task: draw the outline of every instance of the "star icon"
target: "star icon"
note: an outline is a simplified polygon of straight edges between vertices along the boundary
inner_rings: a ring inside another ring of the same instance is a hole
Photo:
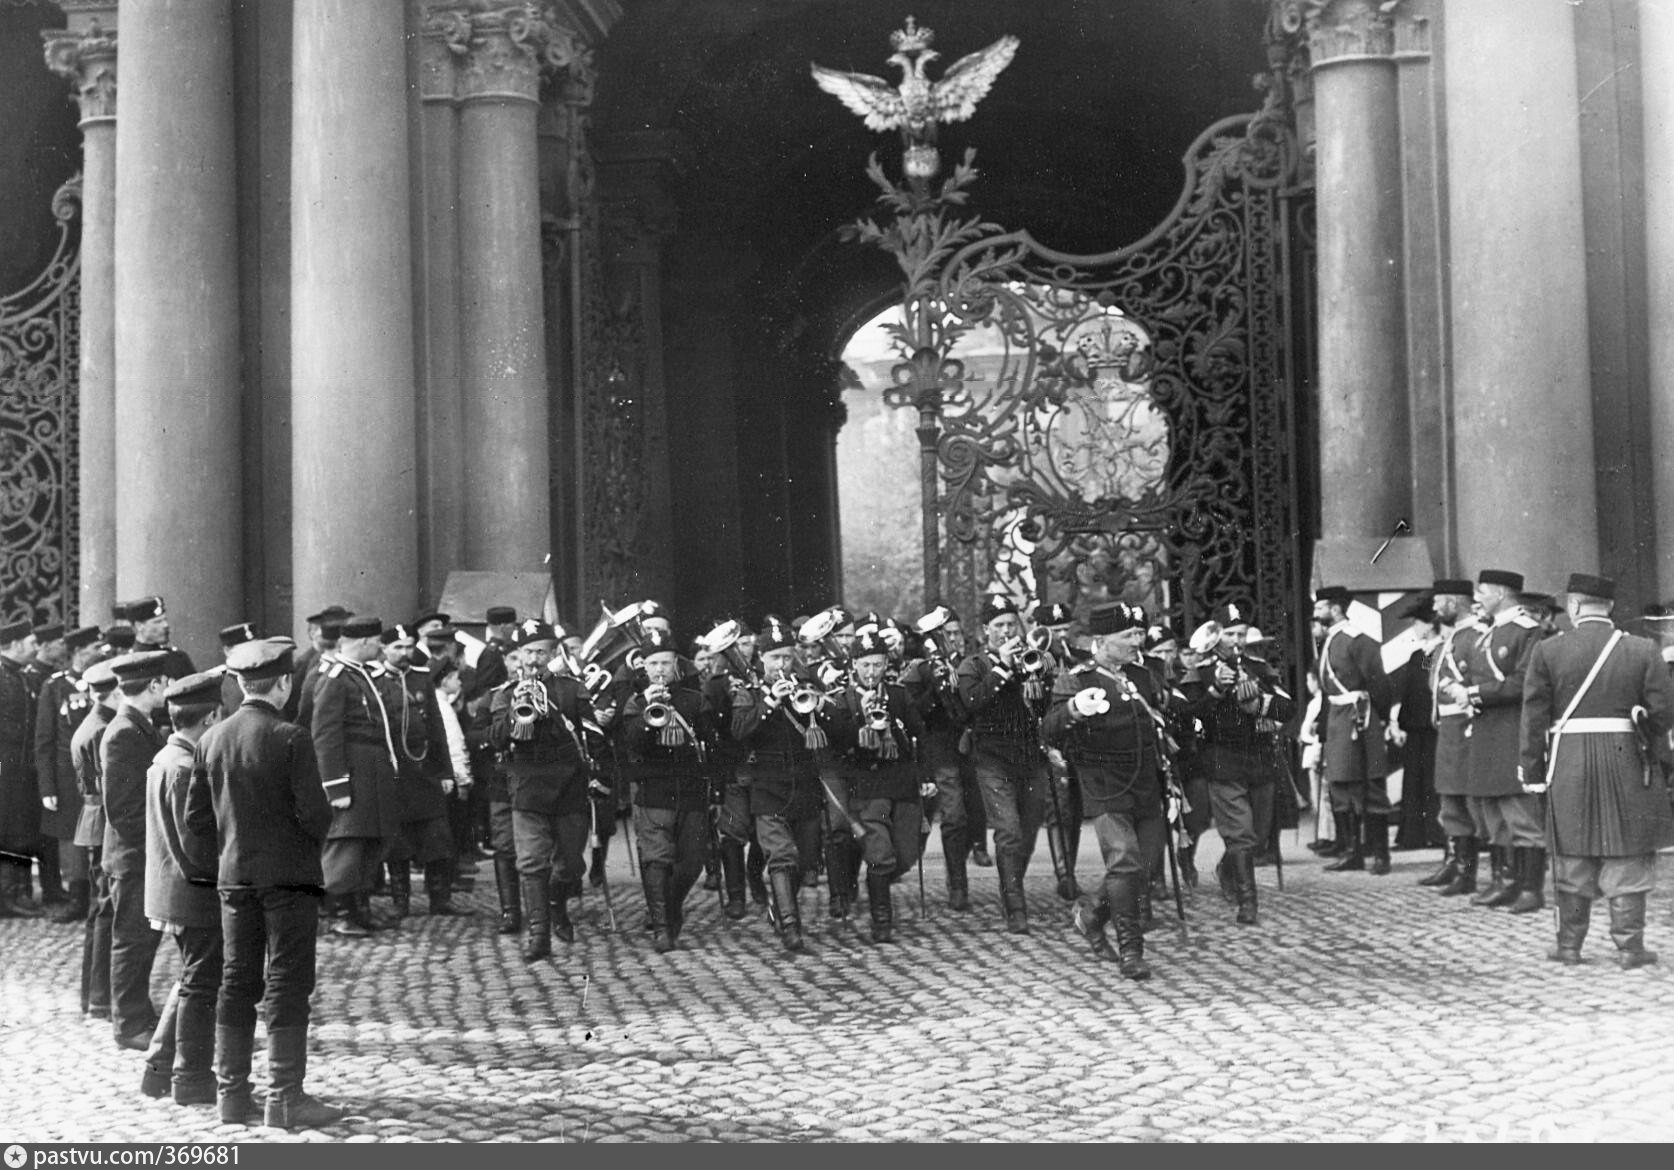
[[[20,1170],[26,1163],[28,1158],[26,1150],[20,1145],[12,1144],[7,1147],[4,1154],[5,1165],[12,1170]]]

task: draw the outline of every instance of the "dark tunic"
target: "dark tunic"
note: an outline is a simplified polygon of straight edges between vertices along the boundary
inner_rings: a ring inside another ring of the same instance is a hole
[[[732,716],[733,736],[748,753],[738,768],[739,779],[750,786],[750,812],[756,816],[780,816],[794,820],[818,815],[828,798],[821,787],[815,754],[808,744],[807,729],[815,725],[828,739],[833,707],[826,702],[809,715],[795,714],[787,698],[776,711],[763,702],[763,689],[753,686],[738,690],[733,697]],[[816,680],[801,672],[794,675],[797,685],[823,693]]]
[[[132,708],[122,707],[113,715],[100,743],[100,768],[106,824],[103,845],[102,865],[106,873],[116,878],[142,879],[146,868],[145,781],[151,762],[166,740],[150,719],[137,716]]]
[[[1572,719],[1628,719],[1636,707],[1645,709],[1646,742],[1631,731],[1562,731],[1551,750],[1547,818],[1549,839],[1556,854],[1578,857],[1626,857],[1647,855],[1674,844],[1674,819],[1666,777],[1651,758],[1674,726],[1674,691],[1654,642],[1630,635],[1621,639],[1573,712]],[[1615,630],[1607,618],[1582,618],[1575,629],[1535,644],[1529,658],[1520,726],[1522,778],[1531,784],[1546,778],[1549,758],[1548,731],[1558,724]]]
[[[61,840],[72,838],[79,820],[81,801],[70,744],[76,729],[93,704],[86,685],[68,670],[49,676],[38,697],[34,741],[34,759],[39,796],[57,798],[58,807],[55,812],[41,811],[42,833]]]
[[[1465,686],[1465,670],[1461,657],[1464,647],[1480,636],[1480,628],[1473,622],[1461,621],[1455,628],[1444,631],[1443,641],[1433,657],[1430,674],[1432,715],[1436,729],[1436,745],[1433,774],[1434,788],[1438,795],[1463,796],[1468,795],[1469,775],[1469,732],[1473,719],[1469,703],[1457,703],[1443,696],[1441,684],[1445,681]]]
[[[0,843],[19,853],[32,853],[41,834],[41,804],[33,764],[33,740],[36,727],[34,690],[23,666],[0,657]]]
[[[1258,711],[1247,712],[1236,697],[1236,690],[1222,692],[1215,682],[1213,663],[1187,672],[1178,686],[1184,700],[1184,709],[1195,719],[1195,764],[1208,781],[1255,787],[1270,785],[1278,778],[1280,765],[1273,751],[1274,736],[1262,723],[1286,723],[1295,713],[1295,703],[1281,687],[1277,674],[1267,662],[1246,655],[1239,660],[1240,680],[1256,685]]]
[[[860,689],[852,685],[836,695],[832,729],[833,747],[840,752],[839,774],[846,780],[849,797],[855,801],[875,800],[910,801],[919,799],[918,747],[927,733],[917,707],[901,685],[885,684],[883,708],[888,714],[888,728],[874,731],[870,726]]]
[[[387,668],[379,680],[396,752],[399,819],[405,824],[446,817],[448,809],[442,782],[452,779],[452,764],[439,705],[428,667],[412,666],[403,671]]]
[[[644,720],[645,699],[642,692],[628,697],[617,741],[629,761],[630,772],[637,781],[637,803],[644,808],[672,809],[681,812],[705,811],[708,807],[710,784],[707,775],[707,764],[714,735],[715,714],[707,692],[695,685],[696,680],[683,680],[671,688],[669,701],[685,727],[673,720],[664,728],[649,727]]]
[[[1374,640],[1341,624],[1328,632],[1320,660],[1319,677],[1322,698],[1319,730],[1326,778],[1333,783],[1352,783],[1385,777],[1389,771],[1383,735],[1393,697],[1390,682],[1382,665],[1380,648]],[[1356,694],[1362,697],[1355,703],[1337,701]]]
[[[1527,665],[1544,632],[1533,619],[1518,611],[1478,635],[1460,650],[1475,710],[1469,735],[1467,795],[1475,797],[1519,796],[1523,793],[1517,775],[1521,710]]]
[[[71,738],[71,754],[79,791],[81,807],[76,828],[74,844],[86,848],[102,848],[106,823],[103,806],[100,749],[103,736],[113,712],[108,706],[96,703],[90,709]]]
[[[1154,676],[1143,664],[1123,663],[1113,671],[1089,662],[1061,673],[1054,682],[1050,707],[1041,725],[1046,743],[1063,751],[1080,784],[1085,815],[1124,814],[1138,819],[1162,816],[1163,804],[1160,731],[1157,723],[1163,700]],[[1109,711],[1086,718],[1073,715],[1069,700],[1084,689],[1098,689],[1109,704]]]
[[[534,721],[528,739],[517,739],[512,700],[519,683],[507,682],[493,692],[490,704],[490,745],[503,754],[510,804],[514,810],[550,815],[588,815],[588,786],[591,775],[590,755],[586,747],[587,723],[592,713],[584,688],[577,680],[542,670],[537,677],[546,692],[547,713]]]
[[[329,838],[393,838],[400,830],[399,803],[394,762],[394,748],[377,680],[384,673],[380,664],[363,665],[332,656],[322,661],[323,671],[314,689],[309,725],[327,801],[349,794],[352,803],[345,809],[333,809]]]

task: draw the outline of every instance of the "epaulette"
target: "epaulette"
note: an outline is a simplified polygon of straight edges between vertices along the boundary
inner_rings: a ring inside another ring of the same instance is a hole
[[[320,668],[320,672],[331,678],[336,678],[340,676],[344,667],[344,663],[340,660],[335,660],[331,661],[322,661]]]
[[[364,664],[364,668],[369,677],[378,678],[391,673],[387,666],[383,663],[379,662],[373,662]]]
[[[52,681],[63,678],[70,678],[70,671],[66,669],[55,672],[49,675],[46,681]]]
[[[1538,628],[1540,623],[1534,618],[1523,612],[1519,612],[1511,618],[1510,623],[1525,629],[1529,629]]]
[[[427,665],[419,665],[415,664],[408,668],[408,673],[417,673],[430,674],[430,667]]]

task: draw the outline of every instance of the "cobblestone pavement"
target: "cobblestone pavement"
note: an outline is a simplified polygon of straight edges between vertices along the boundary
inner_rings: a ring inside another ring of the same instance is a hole
[[[1203,875],[1185,935],[1168,926],[1146,940],[1156,977],[1134,985],[1091,958],[1052,892],[1044,840],[1028,877],[1032,934],[1003,933],[994,870],[972,868],[973,914],[946,911],[935,846],[926,870],[930,914],[919,919],[916,879],[898,892],[896,943],[870,946],[863,921],[829,923],[823,886],[802,893],[812,954],[784,958],[759,911],[737,924],[720,917],[715,894],[694,889],[680,952],[659,958],[638,930],[642,906],[625,858],[612,857],[611,886],[624,933],[607,934],[597,891],[584,898],[577,943],[530,967],[494,929],[492,871],[482,864],[470,919],[411,918],[372,941],[321,939],[308,1087],[351,1110],[351,1118],[326,1132],[294,1134],[217,1125],[214,1112],[139,1096],[140,1055],[115,1049],[108,1026],[78,1019],[79,929],[32,921],[0,921],[0,1065],[12,1090],[0,1097],[0,1141],[829,1140],[1666,1140],[1674,1138],[1674,865],[1651,904],[1647,945],[1664,949],[1664,965],[1625,973],[1614,966],[1604,906],[1596,907],[1583,968],[1547,963],[1551,913],[1515,917],[1441,898],[1413,883],[1434,868],[1436,852],[1397,853],[1393,875],[1332,874],[1286,833],[1285,892],[1261,869],[1262,925],[1238,928],[1213,887],[1214,835],[1203,841]],[[153,989],[159,1003],[176,970],[165,945]],[[1096,882],[1096,846],[1086,835],[1080,877]]]

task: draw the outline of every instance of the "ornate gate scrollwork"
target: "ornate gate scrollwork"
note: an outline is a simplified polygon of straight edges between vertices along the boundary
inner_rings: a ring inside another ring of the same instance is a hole
[[[0,621],[66,622],[75,618],[77,586],[76,527],[76,412],[79,351],[79,259],[77,222],[81,194],[79,174],[57,190],[52,205],[60,235],[50,261],[28,286],[0,299]]]

